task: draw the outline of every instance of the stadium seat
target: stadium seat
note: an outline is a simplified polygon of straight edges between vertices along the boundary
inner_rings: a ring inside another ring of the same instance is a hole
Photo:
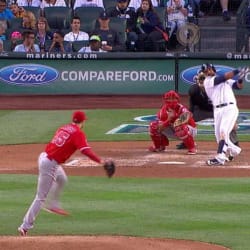
[[[166,13],[166,7],[154,7],[154,9],[158,16],[162,24],[164,31],[166,31],[166,33],[168,33],[166,25],[167,14]],[[165,51],[167,46],[167,42],[163,39],[162,39],[158,41],[157,42],[159,50],[160,51]]]
[[[118,32],[119,38],[123,45],[124,44],[125,44],[127,38],[126,37],[126,19],[121,18],[117,17],[112,17],[111,19],[110,17],[110,21],[109,25],[111,30],[116,30],[114,31]]]
[[[91,19],[87,20],[81,21],[81,25],[80,30],[88,33],[89,34],[95,30],[96,24],[96,19]]]
[[[40,7],[28,6],[23,6],[23,8],[27,11],[31,11],[35,16],[37,20],[41,15],[41,11]]]
[[[21,25],[22,27],[22,20],[23,22],[22,18],[13,18],[7,21],[7,23],[8,29],[12,29],[10,30],[18,29],[16,30],[20,29]]]
[[[7,52],[10,52],[11,50],[12,44],[11,40],[4,40],[3,43],[3,50]]]
[[[78,16],[81,20],[82,22],[89,21],[89,19],[93,20],[93,19],[97,20],[101,12],[102,12],[105,10],[101,7],[79,7],[74,10],[74,16]]]
[[[166,30],[166,17],[167,19],[166,11],[166,7],[154,7],[154,9],[157,14],[159,18],[162,23],[164,30]]]
[[[108,11],[108,9],[112,8],[110,7],[115,7],[117,3],[117,0],[103,0],[103,4],[106,11]]]
[[[72,42],[72,48],[73,52],[77,52],[83,47],[87,47],[89,45],[89,41],[88,40],[84,40],[82,41],[76,41]]]
[[[61,30],[65,30],[70,29],[70,24],[72,16],[72,9],[69,7],[59,7],[54,6],[56,7],[45,7],[44,10],[44,15],[48,22],[50,28],[55,30],[57,29]]]

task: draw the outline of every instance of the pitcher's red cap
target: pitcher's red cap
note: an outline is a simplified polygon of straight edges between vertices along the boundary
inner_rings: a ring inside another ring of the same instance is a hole
[[[75,111],[72,116],[72,121],[75,123],[80,123],[87,119],[87,118],[84,112],[80,111]]]

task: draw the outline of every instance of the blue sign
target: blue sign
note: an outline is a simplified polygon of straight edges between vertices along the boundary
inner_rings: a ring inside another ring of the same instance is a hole
[[[58,71],[51,67],[45,66],[46,65],[34,64],[14,64],[16,65],[12,65],[2,68],[0,71],[0,80],[8,84],[26,86],[33,86],[46,84],[51,83],[57,79],[59,75]]]

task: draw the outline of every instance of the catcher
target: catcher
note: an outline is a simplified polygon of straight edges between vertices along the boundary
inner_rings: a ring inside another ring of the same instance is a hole
[[[188,150],[187,154],[193,155],[197,152],[195,144],[194,139],[197,133],[196,123],[192,117],[192,113],[183,105],[180,102],[179,95],[175,91],[171,90],[163,95],[164,104],[163,105],[157,114],[157,120],[150,123],[149,129],[149,133],[151,138],[153,142],[153,146],[149,147],[149,151],[154,152],[159,152],[164,151],[169,144],[169,138],[179,139],[183,142]]]
[[[23,220],[23,222],[18,229],[21,236],[26,236],[29,229],[32,228],[36,217],[42,208],[49,212],[61,215],[68,215],[69,213],[60,207],[59,200],[60,195],[67,181],[67,177],[61,165],[63,163],[78,149],[83,154],[90,158],[92,160],[102,165],[108,177],[112,177],[115,171],[115,166],[112,160],[106,161],[101,160],[99,156],[94,153],[88,143],[84,132],[81,130],[86,119],[87,119],[85,113],[81,111],[75,111],[72,116],[72,122],[59,128],[52,139],[47,145],[44,151],[40,155],[38,161],[39,174],[37,188],[37,192],[33,202],[27,212]],[[46,207],[45,204],[46,199],[47,200]]]

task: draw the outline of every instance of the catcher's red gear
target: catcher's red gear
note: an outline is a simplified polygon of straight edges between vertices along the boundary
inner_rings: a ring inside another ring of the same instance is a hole
[[[172,90],[169,91],[164,94],[164,100],[167,106],[172,109],[175,109],[177,105],[180,101],[180,97],[179,97],[178,93]]]
[[[163,151],[165,148],[165,147],[169,145],[169,141],[168,138],[159,131],[159,121],[154,121],[150,123],[149,128],[149,133],[154,145],[154,151],[153,150],[149,150],[154,152],[158,151],[160,150],[157,149],[161,149],[160,151]],[[152,149],[152,148],[153,147],[149,148]]]
[[[188,124],[184,124],[180,125],[176,127],[174,127],[175,136],[182,140],[183,139],[185,139],[189,134],[189,129],[187,125]]]
[[[171,90],[169,91],[164,94],[164,98],[165,100],[168,99],[174,99],[178,100],[179,103],[180,98],[178,93],[172,90]]]
[[[196,150],[195,148],[195,144],[193,136],[190,133],[189,128],[187,124],[182,124],[182,125],[174,127],[175,134],[178,138],[182,140],[185,145],[190,153],[194,154]]]

